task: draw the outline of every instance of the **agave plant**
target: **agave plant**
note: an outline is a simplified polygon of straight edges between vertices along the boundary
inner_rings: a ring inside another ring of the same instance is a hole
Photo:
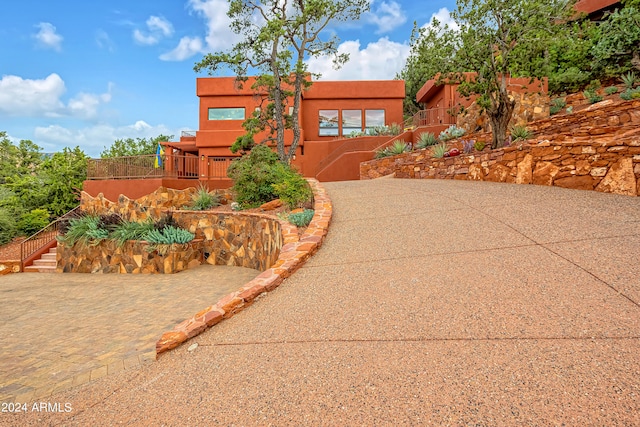
[[[434,158],[443,158],[448,151],[446,145],[443,141],[441,144],[435,145],[433,146],[432,150],[432,154]]]
[[[511,135],[510,135],[513,139],[514,141],[531,139],[530,138],[532,137],[532,132],[525,126],[515,125],[511,130]]]
[[[219,195],[210,192],[206,186],[201,183],[193,197],[193,203],[191,207],[192,210],[205,210],[209,209],[213,207],[219,206]]]
[[[427,147],[435,145],[437,143],[437,139],[435,135],[432,133],[428,132],[424,132],[419,135],[418,140],[416,146],[421,149],[427,148]]]
[[[637,78],[634,72],[630,71],[630,72],[626,74],[621,76],[621,79],[623,83],[627,89],[633,89],[637,80]]]
[[[445,130],[441,132],[438,139],[441,141],[447,141],[461,137],[465,133],[465,129],[457,127],[458,126],[452,125],[450,127]]]
[[[408,144],[403,140],[397,140],[390,146],[386,148],[390,156],[401,154],[410,151],[410,145]]]

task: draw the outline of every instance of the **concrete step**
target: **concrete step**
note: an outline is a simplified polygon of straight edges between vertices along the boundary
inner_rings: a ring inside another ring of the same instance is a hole
[[[56,267],[54,266],[42,266],[30,265],[32,266],[25,267],[24,270],[25,273],[56,273]]]
[[[56,261],[56,253],[46,253],[41,256],[41,260]]]
[[[54,268],[56,265],[56,261],[55,259],[51,260],[43,259],[39,259],[34,261],[33,265],[39,267],[53,266]]]

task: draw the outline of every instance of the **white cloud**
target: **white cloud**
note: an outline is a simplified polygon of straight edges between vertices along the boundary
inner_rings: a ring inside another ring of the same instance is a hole
[[[228,8],[228,4],[227,0],[189,0],[189,7],[199,15],[203,16],[207,21],[207,34],[205,40],[208,48],[213,51],[218,51],[228,49],[240,40],[240,36],[230,31],[231,23],[231,19],[227,16]]]
[[[56,27],[50,23],[42,22],[37,25],[40,31],[33,36],[38,42],[41,46],[45,48],[49,48],[53,49],[57,51],[61,51],[61,45],[63,37],[56,33]]]
[[[95,41],[99,48],[108,50],[109,52],[113,52],[115,48],[115,45],[108,34],[104,30],[98,29],[95,34]]]
[[[370,43],[362,50],[359,40],[342,42],[338,48],[338,53],[346,53],[350,54],[350,60],[339,70],[334,69],[331,57],[310,58],[307,63],[311,72],[322,74],[321,80],[380,80],[393,79],[398,72],[403,68],[409,53],[409,45],[390,41],[386,36],[377,41]]]
[[[136,42],[142,45],[152,45],[156,44],[164,37],[170,37],[174,31],[172,24],[164,18],[151,15],[146,22],[147,29],[146,33],[136,28],[133,33],[133,37]]]
[[[112,85],[110,84],[107,93],[101,94],[80,93],[70,99],[67,105],[61,99],[66,90],[65,83],[58,74],[53,73],[43,79],[24,79],[18,76],[6,75],[0,79],[0,114],[5,114],[9,116],[38,117],[56,117],[67,116],[87,119],[94,118],[100,105],[107,103],[111,100],[111,91]]]
[[[181,61],[190,57],[198,53],[203,52],[203,44],[202,40],[198,37],[193,38],[187,37],[183,37],[176,48],[169,52],[162,54],[159,58],[164,61]]]
[[[424,28],[430,27],[434,18],[438,21],[443,28],[446,25],[451,29],[455,31],[459,30],[459,26],[452,18],[449,10],[445,6],[444,8],[439,9],[436,13],[432,14],[431,18],[428,22],[423,25],[423,29]]]
[[[372,7],[371,11],[366,13],[364,17],[366,21],[371,23],[377,26],[376,34],[380,34],[389,32],[405,23],[407,18],[400,4],[393,0],[389,1],[383,1],[374,9],[375,2],[370,3]]]
[[[118,127],[106,124],[102,124],[78,129],[73,129],[67,128],[57,125],[52,125],[45,127],[36,127],[34,133],[34,139],[37,143],[45,148],[45,151],[60,151],[64,146],[72,147],[79,146],[88,155],[92,157],[97,157],[104,148],[112,145],[114,141],[118,139],[134,138],[154,138],[161,134],[168,135],[179,135],[180,130],[172,130],[163,124],[152,126],[141,119],[132,124]]]

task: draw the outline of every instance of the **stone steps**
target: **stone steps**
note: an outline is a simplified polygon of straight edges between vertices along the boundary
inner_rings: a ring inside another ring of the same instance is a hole
[[[24,272],[54,273],[56,272],[57,263],[56,258],[57,248],[55,247],[50,249],[48,253],[43,254],[40,259],[35,260],[32,265],[24,268]]]

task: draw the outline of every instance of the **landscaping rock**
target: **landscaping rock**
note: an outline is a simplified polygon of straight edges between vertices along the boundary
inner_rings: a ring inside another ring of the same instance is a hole
[[[264,210],[265,211],[269,211],[274,210],[282,206],[283,202],[279,199],[275,199],[260,206],[260,208]]]

